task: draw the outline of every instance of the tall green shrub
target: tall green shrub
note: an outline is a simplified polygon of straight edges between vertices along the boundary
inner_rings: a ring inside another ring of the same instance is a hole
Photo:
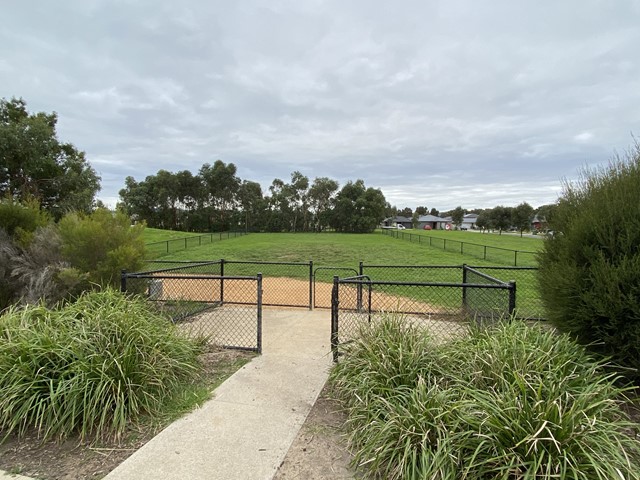
[[[611,357],[616,364],[633,369],[627,374],[634,379],[640,379],[640,145],[636,145],[624,158],[617,157],[606,167],[594,170],[585,170],[577,183],[567,183],[556,210],[551,228],[559,233],[547,240],[539,256],[539,280],[541,294],[549,320],[560,330],[569,333],[593,350]]]
[[[0,200],[0,225],[7,233],[11,237],[20,245],[25,246],[31,241],[33,233],[37,228],[45,226],[51,221],[47,213],[40,209],[39,203],[34,199],[28,199],[23,202],[18,202],[8,196]]]
[[[77,270],[88,273],[90,281],[103,286],[108,285],[117,286],[119,281],[121,269],[135,271],[142,267],[145,248],[142,236],[143,226],[139,225],[131,226],[129,217],[121,212],[113,212],[106,209],[98,209],[91,214],[71,213],[62,218],[59,224],[59,232],[62,239],[62,252],[65,259]]]

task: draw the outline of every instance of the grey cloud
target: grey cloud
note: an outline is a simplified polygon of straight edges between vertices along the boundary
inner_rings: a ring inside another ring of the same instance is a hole
[[[81,147],[103,176],[101,197],[113,201],[128,174],[140,179],[161,169],[196,171],[204,163],[218,159],[236,163],[240,176],[268,185],[274,177],[285,178],[295,169],[309,176],[330,176],[342,182],[362,177],[369,186],[380,187],[392,203],[414,206],[423,202],[440,209],[461,204],[467,208],[529,201],[534,205],[555,201],[563,177],[573,177],[581,166],[607,162],[615,150],[625,150],[640,123],[640,67],[636,59],[640,35],[640,5],[633,0],[520,3],[506,0],[492,2],[456,1],[281,1],[214,2],[88,1],[46,2],[10,0],[3,5],[4,27],[0,34],[0,96],[24,96],[31,110],[58,111],[60,137]]]

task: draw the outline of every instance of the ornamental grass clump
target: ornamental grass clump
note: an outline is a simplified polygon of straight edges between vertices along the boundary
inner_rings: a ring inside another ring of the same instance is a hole
[[[373,477],[393,479],[640,479],[639,426],[631,422],[620,407],[628,391],[616,384],[617,378],[603,369],[603,363],[594,359],[566,335],[560,335],[548,329],[528,326],[521,322],[504,322],[490,328],[471,328],[469,335],[443,344],[432,343],[423,332],[397,318],[371,323],[332,373],[332,380],[347,409],[355,463]],[[408,366],[408,356],[388,355],[384,349],[387,344],[381,338],[395,341],[392,351],[408,352],[412,345],[422,347],[409,355],[420,364]],[[384,388],[375,384],[388,385],[389,378],[403,378],[396,388]],[[382,358],[389,360],[382,376],[374,374]],[[392,358],[403,359],[392,366]],[[374,393],[366,394],[360,387]]]
[[[141,299],[128,298],[116,291],[108,290],[84,294],[75,302],[54,311],[41,306],[9,309],[0,319],[0,429],[4,435],[12,433],[22,434],[34,428],[42,438],[64,438],[77,433],[84,440],[120,436],[127,424],[143,414],[156,412],[165,397],[180,384],[192,378],[199,370],[198,355],[201,348],[197,343],[181,334],[166,318],[153,313]]]

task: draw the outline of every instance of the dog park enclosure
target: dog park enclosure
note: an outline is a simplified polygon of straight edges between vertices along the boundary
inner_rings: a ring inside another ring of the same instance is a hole
[[[539,319],[541,308],[528,297],[536,268],[530,267],[416,266],[408,265],[367,265],[361,262],[353,267],[336,267],[306,263],[232,261],[222,259],[213,261],[153,261],[144,272],[122,272],[121,291],[145,296],[157,309],[169,315],[179,327],[195,335],[205,336],[211,342],[225,347],[261,351],[262,337],[262,309],[266,307],[281,308],[332,309],[332,343],[334,347],[351,337],[361,323],[382,312],[399,312],[410,316],[446,336],[464,327],[470,319],[494,318],[514,314],[519,317]]]

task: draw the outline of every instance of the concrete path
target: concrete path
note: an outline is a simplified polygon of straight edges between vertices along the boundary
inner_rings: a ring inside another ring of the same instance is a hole
[[[237,372],[215,390],[214,397],[199,409],[173,423],[104,478],[108,480],[165,480],[176,479],[195,480],[238,479],[247,480],[272,479],[325,383],[331,363],[330,348],[330,312],[326,310],[307,311],[301,310],[271,310],[265,308],[263,312],[263,353]]]

